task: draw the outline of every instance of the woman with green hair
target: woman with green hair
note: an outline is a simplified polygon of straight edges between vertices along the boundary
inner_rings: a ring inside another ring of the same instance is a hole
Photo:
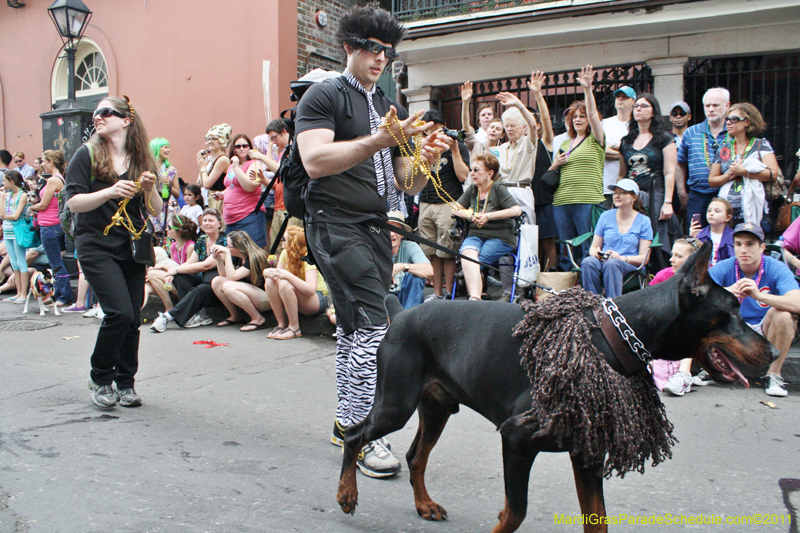
[[[151,221],[157,234],[163,235],[169,210],[169,200],[170,195],[176,199],[179,199],[181,193],[177,176],[177,169],[169,163],[170,146],[169,141],[164,138],[156,138],[150,141],[150,148],[156,163],[159,172],[157,189],[161,196],[163,201],[162,213],[156,217],[151,215]]]

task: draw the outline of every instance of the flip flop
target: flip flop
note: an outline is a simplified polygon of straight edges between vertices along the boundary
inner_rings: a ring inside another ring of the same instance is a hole
[[[10,298],[6,298],[2,301],[6,302],[13,303],[17,301],[17,298],[13,297],[8,297]]]
[[[217,324],[216,327],[225,327],[233,325],[240,324],[244,322],[245,321],[241,319],[235,320],[225,319]]]
[[[268,326],[265,321],[259,324],[251,322],[240,328],[240,331],[245,332],[255,331],[260,330],[266,329]]]
[[[274,339],[274,336],[283,332],[286,328],[278,326],[265,336],[269,339]]]
[[[288,333],[292,334],[289,336],[283,337],[275,335],[274,340],[287,340],[295,338],[299,338],[302,337],[301,329],[293,330],[290,328],[286,328],[283,332],[278,335],[282,335]]]

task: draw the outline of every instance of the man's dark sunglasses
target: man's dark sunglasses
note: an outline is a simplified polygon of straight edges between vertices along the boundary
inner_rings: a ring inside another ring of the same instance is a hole
[[[397,50],[393,47],[385,46],[373,41],[367,39],[355,38],[355,40],[363,49],[378,55],[382,51],[384,52],[387,60],[393,60],[397,55]]]
[[[681,110],[671,111],[670,115],[674,117],[682,117],[687,116],[687,113]]]
[[[95,111],[93,115],[93,120],[99,117],[105,119],[111,117],[112,115],[121,118],[126,118],[125,115],[113,109],[108,107],[104,107]]]

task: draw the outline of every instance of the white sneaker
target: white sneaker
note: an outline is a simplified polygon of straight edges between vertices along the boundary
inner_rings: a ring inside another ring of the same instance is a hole
[[[698,386],[706,386],[715,383],[706,370],[701,370],[697,375],[692,378],[692,384]]]
[[[101,307],[99,305],[96,307],[96,311],[95,318],[100,319],[102,320],[106,315],[103,311]]]
[[[194,328],[198,327],[211,325],[214,321],[207,315],[198,313],[191,318],[184,326],[186,328]]]
[[[688,372],[679,371],[670,378],[664,386],[664,390],[675,396],[681,396],[690,391],[692,383],[692,377]]]
[[[95,306],[85,311],[82,316],[85,318],[93,318],[97,316],[97,311],[99,307]]]
[[[778,397],[784,397],[788,395],[785,386],[785,382],[781,375],[774,374],[769,374],[766,377],[768,381],[767,383],[766,392],[768,395]]]
[[[159,312],[158,316],[150,327],[150,330],[159,333],[163,332],[167,329],[168,320],[164,313]]]
[[[389,442],[382,438],[364,445],[357,458],[357,464],[362,473],[370,477],[377,478],[383,478],[392,476],[398,473],[401,468],[401,463],[391,454]]]
[[[444,299],[444,295],[437,295],[434,293],[429,294],[424,300],[424,302],[426,302],[434,300],[440,300]]]

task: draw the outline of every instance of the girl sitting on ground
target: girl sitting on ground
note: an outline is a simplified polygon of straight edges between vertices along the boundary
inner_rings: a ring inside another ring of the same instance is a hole
[[[265,288],[273,311],[279,325],[268,334],[267,338],[282,340],[302,337],[299,322],[299,313],[306,315],[314,315],[325,312],[328,306],[326,284],[316,267],[303,261],[303,257],[307,255],[307,246],[303,228],[295,226],[291,226],[286,229],[283,239],[284,248],[280,255],[277,267],[264,270]]]
[[[247,232],[238,230],[228,233],[227,246],[215,245],[211,251],[217,261],[218,276],[211,283],[215,294],[229,312],[229,317],[216,325],[222,327],[242,322],[239,309],[243,310],[250,318],[250,322],[240,328],[242,332],[261,330],[267,327],[266,320],[261,313],[270,309],[266,292],[261,289],[264,282],[263,272],[268,265],[268,255],[250,237]],[[235,268],[233,262],[234,257],[243,261],[242,266]]]
[[[151,290],[161,299],[166,311],[170,311],[173,306],[170,294],[178,295],[177,290],[170,285],[168,291],[165,282],[166,273],[172,268],[182,264],[192,255],[197,234],[197,226],[191,219],[184,215],[175,214],[170,218],[167,230],[167,237],[174,242],[170,243],[169,252],[170,258],[176,264],[168,263],[158,263],[148,271],[144,302],[145,306]]]
[[[723,198],[715,198],[709,205],[706,216],[709,225],[701,230],[699,221],[693,221],[690,230],[690,235],[703,242],[713,242],[713,247],[709,267],[714,266],[717,262],[734,256],[733,232],[729,225],[734,211],[731,203]]]

